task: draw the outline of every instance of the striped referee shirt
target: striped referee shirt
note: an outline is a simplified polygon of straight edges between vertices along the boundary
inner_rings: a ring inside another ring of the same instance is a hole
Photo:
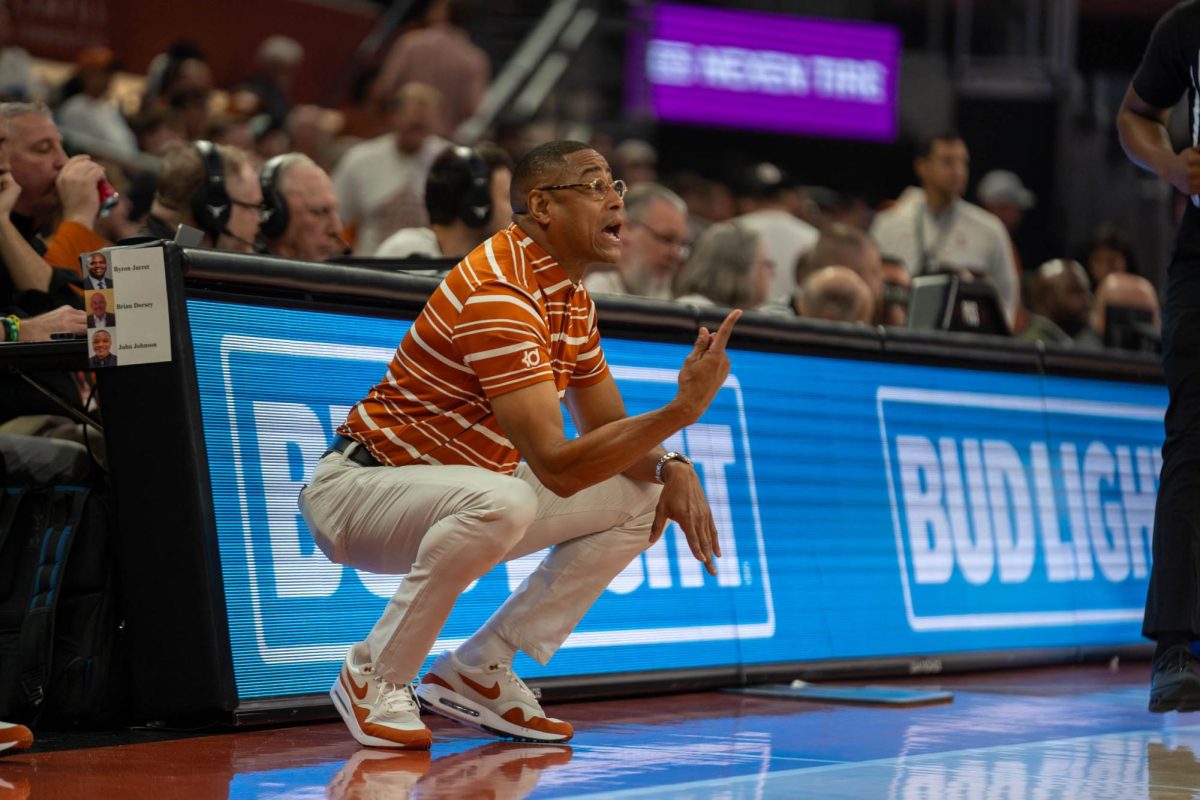
[[[482,243],[456,265],[438,287],[398,347],[382,381],[353,407],[338,433],[360,442],[382,463],[395,466],[415,464],[472,465],[511,475],[520,461],[520,454],[504,435],[492,411],[490,399],[544,381],[554,381],[560,400],[569,386],[582,387],[596,384],[610,374],[601,349],[594,303],[584,288],[571,281],[562,267],[515,224]]]

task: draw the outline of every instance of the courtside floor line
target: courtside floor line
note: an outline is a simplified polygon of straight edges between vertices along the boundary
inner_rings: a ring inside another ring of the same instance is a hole
[[[734,797],[751,796],[728,793],[734,789],[749,784],[757,784],[752,796],[759,797],[793,796],[798,787],[791,781],[809,775],[827,775],[848,770],[863,770],[876,767],[893,767],[893,780],[897,769],[935,765],[942,762],[982,755],[1016,755],[1084,744],[1090,745],[1140,738],[1144,744],[1177,738],[1184,733],[1195,737],[1195,745],[1200,750],[1200,724],[1127,731],[949,751],[862,761],[849,761],[819,766],[797,768],[649,787],[573,795],[573,800],[612,800],[616,798],[677,798],[709,790],[713,793]],[[1124,791],[1132,787],[1123,784],[1114,784],[1112,776],[1091,779],[1066,775],[1047,775],[1027,774],[1028,781],[1044,780],[1067,783],[1082,788],[1103,780],[1104,786],[1090,786],[1090,797],[1130,796],[1109,794],[1112,789]],[[1173,788],[1165,785],[1158,788],[1168,789]]]

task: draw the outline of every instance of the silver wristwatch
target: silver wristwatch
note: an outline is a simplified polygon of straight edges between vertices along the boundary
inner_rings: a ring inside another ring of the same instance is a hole
[[[658,483],[663,483],[662,473],[666,464],[671,461],[679,461],[685,464],[689,465],[693,464],[692,460],[686,456],[678,452],[672,451],[668,451],[659,458],[655,466],[655,478]]]

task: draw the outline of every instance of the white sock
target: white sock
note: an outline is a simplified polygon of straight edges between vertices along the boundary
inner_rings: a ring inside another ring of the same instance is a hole
[[[507,665],[511,666],[517,648],[506,640],[494,633],[485,625],[458,648],[455,652],[456,658],[466,666],[475,667],[482,667],[494,664]]]

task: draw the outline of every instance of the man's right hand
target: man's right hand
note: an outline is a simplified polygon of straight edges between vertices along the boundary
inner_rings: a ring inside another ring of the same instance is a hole
[[[706,327],[701,328],[693,350],[685,360],[678,377],[678,390],[675,401],[680,404],[690,422],[698,420],[723,384],[730,368],[726,347],[735,324],[742,314],[741,309],[735,309],[725,319],[715,334],[711,334]]]
[[[20,341],[48,341],[52,333],[61,332],[78,333],[87,333],[87,318],[85,312],[70,306],[64,305],[52,311],[33,317],[21,320]]]
[[[1180,192],[1190,195],[1200,194],[1200,147],[1188,147],[1178,153],[1170,162],[1165,173],[1162,177],[1168,181]]]
[[[56,179],[55,184],[62,206],[62,216],[64,220],[72,220],[91,229],[99,213],[100,203],[97,185],[105,176],[104,168],[86,155],[78,155],[69,159],[63,167]]]
[[[10,171],[0,174],[0,217],[8,218],[13,210],[22,190],[20,185],[16,182]]]

